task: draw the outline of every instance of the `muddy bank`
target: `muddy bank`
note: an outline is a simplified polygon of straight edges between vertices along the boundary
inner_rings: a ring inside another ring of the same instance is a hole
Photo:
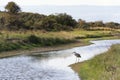
[[[55,46],[45,47],[34,48],[29,50],[17,50],[13,51],[1,52],[0,54],[0,58],[11,57],[11,56],[24,55],[32,54],[37,53],[45,52],[52,51],[56,51],[60,50],[69,49],[75,47],[82,46],[90,44],[89,42],[85,42],[87,43],[78,41],[76,42],[67,44]]]

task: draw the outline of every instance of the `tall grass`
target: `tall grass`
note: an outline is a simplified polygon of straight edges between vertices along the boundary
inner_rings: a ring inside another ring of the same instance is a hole
[[[20,39],[16,40],[12,39],[1,41],[0,42],[0,52],[7,51],[15,50],[22,49],[30,49],[36,47],[49,46],[53,46],[57,45],[71,43],[76,41],[73,39],[69,39],[55,38],[50,38],[38,37],[34,35],[31,35],[23,39]]]
[[[112,46],[110,50],[104,54],[102,54],[96,57],[91,60],[75,65],[73,65],[73,69],[75,69],[79,74],[82,80],[119,80],[120,78],[120,45],[116,45]]]
[[[30,31],[31,30],[27,31],[22,30],[20,31],[9,31],[5,30],[7,31],[3,30],[5,31],[0,31],[0,52],[5,51],[15,50],[22,49],[30,49],[36,47],[48,46],[52,46],[57,45],[71,43],[76,41],[74,40],[80,40],[86,42],[88,42],[88,40],[86,41],[83,39],[94,38],[101,38],[111,36],[112,31],[90,31],[78,30],[68,31],[52,32],[40,31],[38,30],[34,31],[36,30]]]
[[[30,37],[29,35],[27,39],[25,39],[29,42],[27,43],[38,44],[42,46],[51,46],[60,44],[64,44],[74,42],[76,41],[73,39],[69,39],[55,38],[50,38],[38,37],[34,35],[31,35]]]
[[[46,37],[49,38],[47,37],[58,38],[64,38],[68,39],[78,37],[85,37],[86,38],[92,36],[103,36],[103,37],[107,35],[112,35],[110,34],[114,31],[90,31],[78,30],[74,30],[72,31],[65,31],[55,32],[51,32],[37,31],[0,31],[0,37],[4,38],[2,37],[6,38],[8,36],[10,38],[25,38],[31,35],[35,35],[41,37]]]

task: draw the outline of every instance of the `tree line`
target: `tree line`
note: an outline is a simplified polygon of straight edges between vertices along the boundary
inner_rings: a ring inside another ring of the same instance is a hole
[[[84,21],[86,20],[79,19],[78,22],[77,27],[83,29],[89,30],[94,28],[98,29],[99,28],[107,28],[116,29],[120,29],[120,24],[115,22],[107,22],[105,23],[102,21],[88,22]]]
[[[88,30],[94,27],[106,27],[113,28],[117,29],[120,28],[120,24],[118,23],[113,22],[103,23],[102,21],[88,22],[84,21],[86,20],[79,19],[77,22],[76,20],[72,18],[72,16],[65,13],[53,14],[47,16],[47,15],[40,14],[36,13],[32,13],[22,12],[20,7],[14,2],[9,2],[5,7],[5,11],[3,12],[2,10],[0,13],[0,29],[15,30],[41,30],[52,31],[69,30],[73,30],[75,28],[85,29]]]

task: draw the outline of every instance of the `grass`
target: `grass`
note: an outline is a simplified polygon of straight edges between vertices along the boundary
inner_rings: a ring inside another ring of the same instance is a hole
[[[109,51],[104,54],[102,54],[98,56],[97,56],[91,60],[86,61],[81,63],[79,63],[72,65],[72,67],[75,71],[79,73],[81,79],[84,80],[119,80],[120,78],[120,45],[113,45]]]
[[[101,39],[105,38],[106,40],[106,38],[110,39],[111,38],[109,37],[114,38],[112,35],[115,33],[119,33],[119,31],[89,31],[81,30],[75,29],[77,30],[70,31],[66,31],[54,32],[38,31],[39,30],[33,31],[22,31],[24,30],[18,31],[0,31],[0,52],[7,51],[17,50],[22,49],[29,49],[37,47],[52,46],[64,44],[73,43],[77,41],[79,41],[86,44],[87,43],[91,40],[96,39]],[[31,39],[30,38],[31,35],[34,35]],[[118,37],[114,37],[116,38],[118,38]]]
[[[52,46],[63,44],[65,44],[75,42],[75,40],[73,39],[69,39],[55,38],[48,38],[38,37],[34,35],[30,35],[32,36],[29,36],[24,39],[14,39],[16,40],[12,39],[4,40],[0,42],[0,52],[7,51],[17,50],[22,49],[29,49],[37,47]]]
[[[68,39],[69,38],[82,37],[86,38],[92,36],[103,36],[101,37],[106,36],[107,36],[112,34],[116,32],[110,31],[91,31],[79,30],[67,31],[53,32],[52,32],[38,31],[40,30],[37,31],[0,31],[1,35],[0,33],[0,37],[5,37],[3,38],[7,37],[12,38],[16,37],[20,38],[24,38],[31,35],[34,35],[42,37],[52,37],[57,38],[55,37],[60,38],[67,38]]]

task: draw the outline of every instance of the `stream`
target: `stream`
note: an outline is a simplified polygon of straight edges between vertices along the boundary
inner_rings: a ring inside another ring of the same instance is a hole
[[[0,59],[0,80],[80,80],[78,74],[73,71],[69,65],[76,63],[76,57],[71,53],[75,51],[81,55],[79,62],[84,62],[82,61],[88,60],[99,54],[106,52],[109,49],[111,45],[116,44],[120,44],[120,39],[116,40],[106,40],[92,41],[90,42],[94,44],[92,44],[87,46],[77,47],[69,49],[57,51],[53,51],[40,53],[35,53],[31,55],[23,55],[17,56],[6,58]]]

